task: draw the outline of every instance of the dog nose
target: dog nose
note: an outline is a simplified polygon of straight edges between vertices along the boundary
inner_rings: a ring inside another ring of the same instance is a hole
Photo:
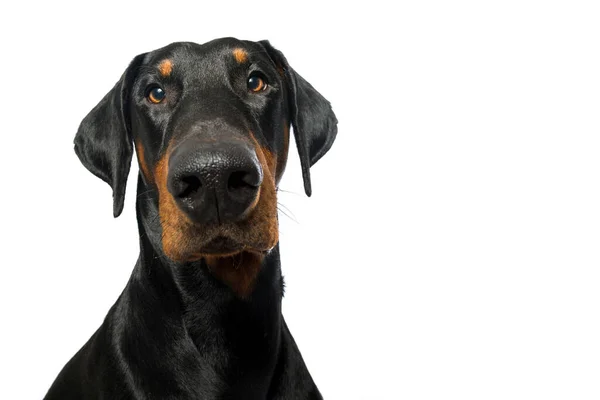
[[[263,177],[263,172],[254,149],[242,143],[195,143],[183,143],[176,148],[171,155],[169,161],[168,189],[180,207],[193,221],[198,223],[231,222],[239,220],[245,217],[255,204]]]

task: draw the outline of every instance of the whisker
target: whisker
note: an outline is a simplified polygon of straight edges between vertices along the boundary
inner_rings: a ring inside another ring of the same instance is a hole
[[[291,220],[298,224],[300,224],[294,214],[290,210],[286,208],[292,215],[291,217],[288,213],[278,206],[277,208],[278,210],[279,211]],[[279,203],[277,204],[280,205],[283,207],[286,207]]]
[[[276,191],[285,193],[290,194],[292,194],[297,196],[301,196],[301,194],[297,192],[293,191],[290,191],[279,188],[276,189],[278,190]]]
[[[290,208],[286,206],[282,203],[281,202],[277,202],[278,206],[280,206],[284,208],[289,212],[293,214],[293,213]]]
[[[293,211],[288,207],[282,203],[281,202],[277,202],[278,206],[278,210],[280,205],[283,208],[292,215],[294,220],[297,222],[298,222],[296,217]]]

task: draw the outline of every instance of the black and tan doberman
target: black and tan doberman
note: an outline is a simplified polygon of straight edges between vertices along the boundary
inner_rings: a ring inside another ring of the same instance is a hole
[[[75,137],[75,151],[86,168],[112,186],[115,218],[122,212],[128,173],[135,148],[140,169],[136,205],[141,253],[126,287],[95,334],[65,366],[46,395],[46,399],[291,399],[318,399],[322,398],[280,313],[283,286],[278,245],[277,188],[286,165],[291,124],[299,153],[306,194],[311,195],[309,168],[329,150],[337,134],[337,121],[328,101],[289,66],[283,55],[266,41],[254,42],[225,38],[204,44],[178,43],[135,57],[116,85],[83,120]]]

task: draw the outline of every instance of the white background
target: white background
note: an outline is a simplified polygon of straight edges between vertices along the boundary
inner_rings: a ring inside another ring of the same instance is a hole
[[[40,399],[66,361],[89,339],[121,292],[136,260],[138,243],[134,209],[136,165],[132,169],[123,216],[113,220],[110,188],[81,167],[71,147],[80,120],[109,90],[135,55],[179,40],[204,42],[224,35],[253,40],[267,39],[284,52],[293,67],[331,101],[339,120],[339,136],[331,151],[313,169],[313,198],[304,197],[297,155],[291,158],[279,198],[296,219],[281,216],[281,254],[287,289],[283,311],[313,377],[326,399],[599,399],[600,395],[600,15],[594,2],[560,1],[445,2],[441,1],[341,3],[314,2],[160,2],[75,4],[13,2],[2,4],[0,32],[1,187],[0,296],[0,399]]]

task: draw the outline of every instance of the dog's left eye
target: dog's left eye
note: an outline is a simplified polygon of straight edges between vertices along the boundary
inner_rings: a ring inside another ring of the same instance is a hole
[[[158,87],[154,87],[148,91],[147,97],[149,101],[155,104],[157,104],[163,101],[166,95],[165,91],[162,88]]]
[[[267,84],[264,79],[263,80],[260,76],[254,75],[253,75],[248,78],[247,85],[248,89],[252,91],[253,92],[258,92],[266,90],[267,86]]]

